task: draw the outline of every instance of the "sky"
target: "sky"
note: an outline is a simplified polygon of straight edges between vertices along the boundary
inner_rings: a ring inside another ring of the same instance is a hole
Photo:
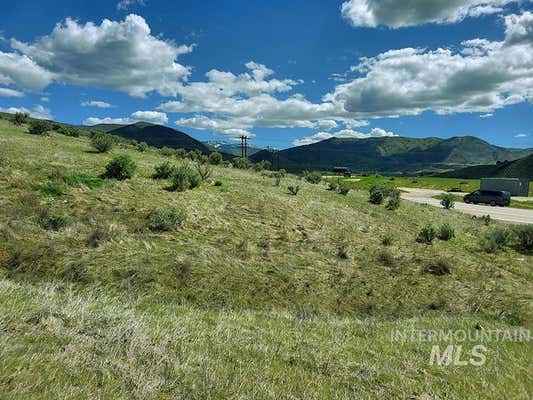
[[[38,1],[20,0],[3,5],[0,26],[0,112],[28,111],[32,116],[76,124],[153,122],[170,126],[201,140],[232,141],[245,134],[253,146],[281,148],[308,144],[334,137],[362,138],[384,136],[431,137],[476,136],[496,145],[521,148],[533,147],[533,0],[274,0],[176,1],[148,0]]]

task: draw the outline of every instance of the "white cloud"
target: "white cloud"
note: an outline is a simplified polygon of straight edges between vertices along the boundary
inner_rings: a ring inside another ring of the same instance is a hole
[[[117,10],[122,11],[127,11],[131,6],[136,5],[145,6],[145,4],[144,0],[121,0],[117,5]]]
[[[50,111],[50,110],[46,108],[41,105],[37,105],[31,110],[24,107],[19,108],[15,107],[4,108],[0,108],[0,111],[3,112],[13,114],[20,112],[30,114],[30,116],[36,119],[40,119],[53,120],[53,116]]]
[[[42,97],[39,99],[43,102],[49,102],[50,100],[50,98],[45,96],[43,97]]]
[[[485,113],[487,114],[483,114],[479,116],[481,118],[486,119],[484,118],[489,118],[493,117],[493,113]]]
[[[86,107],[108,108],[111,108],[112,106],[112,105],[106,102],[102,101],[86,101],[81,103],[81,106]]]
[[[513,137],[518,138],[524,138],[529,137],[529,134],[517,134]]]
[[[341,7],[342,14],[354,27],[376,27],[381,25],[396,28],[414,26],[429,23],[443,24],[460,22],[469,17],[478,17],[490,14],[501,13],[508,4],[526,2],[530,0],[350,0],[344,2]]]
[[[13,89],[5,88],[0,87],[0,97],[23,97],[24,95],[24,93]]]
[[[52,82],[55,75],[35,63],[33,60],[26,56],[15,53],[5,53],[0,50],[0,84],[10,84],[33,90],[41,90]]]
[[[13,39],[10,45],[23,55],[0,53],[0,76],[5,75],[23,86],[35,89],[41,89],[50,83],[52,79],[64,83],[105,88],[126,92],[132,96],[143,97],[150,92],[155,91],[164,96],[175,96],[182,81],[187,79],[190,73],[190,68],[177,63],[178,56],[191,52],[194,46],[178,46],[173,43],[151,35],[150,28],[144,19],[138,15],[130,14],[122,21],[118,22],[104,19],[100,25],[89,22],[83,25],[68,17],[64,23],[57,24],[50,35],[42,37],[32,44],[23,43]],[[11,58],[11,64],[26,64],[24,70],[36,70],[32,76],[26,76],[26,72],[21,72],[15,78],[13,68],[5,73],[2,66],[5,57]],[[38,81],[33,75],[40,77]]]
[[[391,132],[386,131],[380,128],[374,128],[368,133],[364,133],[348,129],[343,130],[333,133],[323,132],[319,132],[313,135],[305,137],[301,139],[297,139],[293,141],[293,146],[300,146],[307,145],[319,142],[325,140],[333,138],[365,139],[379,137],[390,137],[399,136]]]
[[[84,120],[83,124],[87,126],[91,126],[101,124],[116,124],[127,125],[132,124],[138,122],[148,122],[156,124],[165,124],[168,122],[168,118],[166,114],[161,112],[153,111],[137,111],[132,113],[130,117],[111,118],[111,117],[100,118],[96,117],[90,117]]]
[[[344,104],[346,111],[360,117],[387,117],[403,115],[417,115],[427,110],[431,110],[441,114],[464,112],[477,112],[489,114],[499,108],[533,99],[533,38],[530,33],[533,28],[533,14],[527,12],[520,16],[513,15],[506,17],[506,36],[503,42],[492,42],[480,39],[462,42],[462,48],[458,53],[448,49],[427,50],[410,48],[388,51],[371,58],[362,58],[359,64],[353,67],[351,71],[363,75],[349,83],[337,86],[334,93],[326,97],[332,101]]]

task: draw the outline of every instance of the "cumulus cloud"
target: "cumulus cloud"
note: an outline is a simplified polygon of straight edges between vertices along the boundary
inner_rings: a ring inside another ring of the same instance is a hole
[[[53,116],[50,111],[50,110],[46,108],[41,105],[36,105],[32,110],[28,109],[24,107],[16,108],[18,107],[0,108],[0,111],[3,112],[13,114],[21,112],[22,113],[28,113],[32,118],[38,119],[53,120]]]
[[[13,39],[10,46],[20,53],[0,54],[0,80],[4,76],[21,85],[35,89],[41,89],[49,84],[52,80],[84,86],[92,86],[122,91],[137,97],[144,97],[147,93],[155,91],[164,96],[175,96],[182,81],[187,79],[190,73],[190,68],[177,63],[178,56],[192,52],[193,46],[180,46],[152,35],[149,26],[141,16],[130,14],[121,22],[104,19],[100,25],[89,22],[83,25],[68,17],[64,23],[57,24],[50,35],[45,36],[32,43],[24,43]],[[28,77],[27,71],[33,72]]]
[[[13,89],[5,88],[1,88],[0,86],[0,97],[23,97],[24,95],[24,93]]]
[[[526,12],[520,16],[512,15],[505,18],[506,30],[505,40],[498,42],[491,42],[482,38],[463,42],[460,51],[456,52],[449,49],[440,49],[429,51],[424,49],[410,48],[391,50],[374,57],[361,59],[359,64],[351,68],[353,72],[362,75],[349,83],[337,86],[333,94],[328,96],[331,101],[343,104],[347,112],[363,117],[386,117],[404,115],[417,115],[429,109],[440,114],[464,112],[478,112],[489,114],[499,108],[533,99],[533,42],[531,34],[533,27],[533,14]]]
[[[168,118],[166,114],[161,112],[155,111],[137,111],[132,113],[130,117],[122,117],[116,118],[108,117],[102,118],[94,117],[90,117],[84,120],[83,124],[87,126],[92,126],[100,124],[118,124],[125,125],[132,124],[138,122],[148,122],[156,124],[165,124],[168,122]]]
[[[399,136],[391,132],[386,131],[380,128],[374,128],[368,133],[364,133],[348,129],[343,130],[333,133],[323,132],[319,132],[313,135],[309,136],[299,139],[294,140],[293,143],[294,146],[300,146],[307,145],[319,142],[325,140],[333,138],[365,139],[379,137],[390,137]]]
[[[515,3],[521,3],[521,0],[397,0],[350,0],[344,2],[341,7],[342,14],[354,27],[376,27],[381,25],[396,28],[412,26],[430,23],[444,24],[461,22],[468,17],[478,17],[490,14],[501,13],[508,4]]]
[[[81,103],[81,105],[84,107],[88,107],[107,108],[111,108],[112,106],[112,105],[106,102],[102,101],[86,101]]]
[[[529,134],[517,134],[513,137],[518,138],[524,138],[529,137]]]

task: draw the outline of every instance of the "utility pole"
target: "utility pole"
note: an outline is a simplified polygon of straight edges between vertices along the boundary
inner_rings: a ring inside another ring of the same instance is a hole
[[[244,135],[242,135],[241,137],[240,135],[241,143],[241,156],[242,158],[246,158],[247,156],[247,149],[248,141],[247,143],[248,137]]]

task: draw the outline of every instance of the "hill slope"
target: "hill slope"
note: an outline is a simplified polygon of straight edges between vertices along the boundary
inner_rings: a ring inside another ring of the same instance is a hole
[[[503,177],[526,178],[533,179],[533,155],[509,162],[505,162],[494,165],[480,165],[443,173],[439,174],[438,176],[453,178],[476,179],[487,177]]]
[[[131,125],[123,126],[113,129],[107,130],[107,133],[143,142],[155,147],[162,147],[181,148],[189,151],[194,150],[199,150],[204,154],[208,154],[213,150],[201,142],[180,131],[164,126],[147,123],[143,122],[139,122]]]
[[[287,149],[274,154],[267,151],[259,152],[252,156],[253,161],[259,161],[263,159],[279,161],[280,168],[284,168],[291,171],[301,171],[307,169],[330,170],[336,166],[347,167],[357,172],[415,172],[423,170],[440,169],[484,163],[491,163],[500,160],[513,160],[533,153],[533,149],[507,149],[495,146],[474,137],[457,137],[445,140],[434,138],[421,139],[398,137],[388,137],[384,138],[354,139],[345,139],[333,138],[314,144]]]
[[[109,155],[93,153],[87,137],[73,138],[52,133],[48,136],[28,135],[27,130],[0,119],[0,355],[0,398],[204,399],[209,398],[395,399],[404,398],[528,398],[533,382],[529,369],[533,348],[530,343],[508,342],[488,343],[487,364],[482,368],[471,366],[446,368],[428,364],[434,342],[392,341],[391,332],[419,329],[443,330],[510,329],[530,327],[533,320],[532,256],[518,251],[512,242],[502,251],[491,255],[480,251],[479,239],[500,224],[488,225],[457,213],[405,203],[395,213],[368,203],[367,192],[350,192],[346,197],[288,175],[279,186],[263,174],[216,166],[211,179],[223,184],[203,183],[200,188],[182,193],[168,191],[169,182],[151,179],[154,166],[166,161],[180,162],[153,149],[138,153],[133,146],[116,146]],[[133,179],[121,181],[98,179],[111,157],[126,153],[139,165]],[[147,228],[155,209],[184,211],[187,217],[178,228],[161,232]],[[456,239],[425,245],[415,241],[421,228],[431,223],[437,227],[446,222],[455,227]],[[439,276],[425,272],[428,265],[440,259],[451,263],[451,274]],[[63,228],[55,230],[42,224],[51,217],[66,216]],[[287,194],[288,184],[302,187],[297,197]],[[389,246],[382,244],[385,235],[393,240]]]

